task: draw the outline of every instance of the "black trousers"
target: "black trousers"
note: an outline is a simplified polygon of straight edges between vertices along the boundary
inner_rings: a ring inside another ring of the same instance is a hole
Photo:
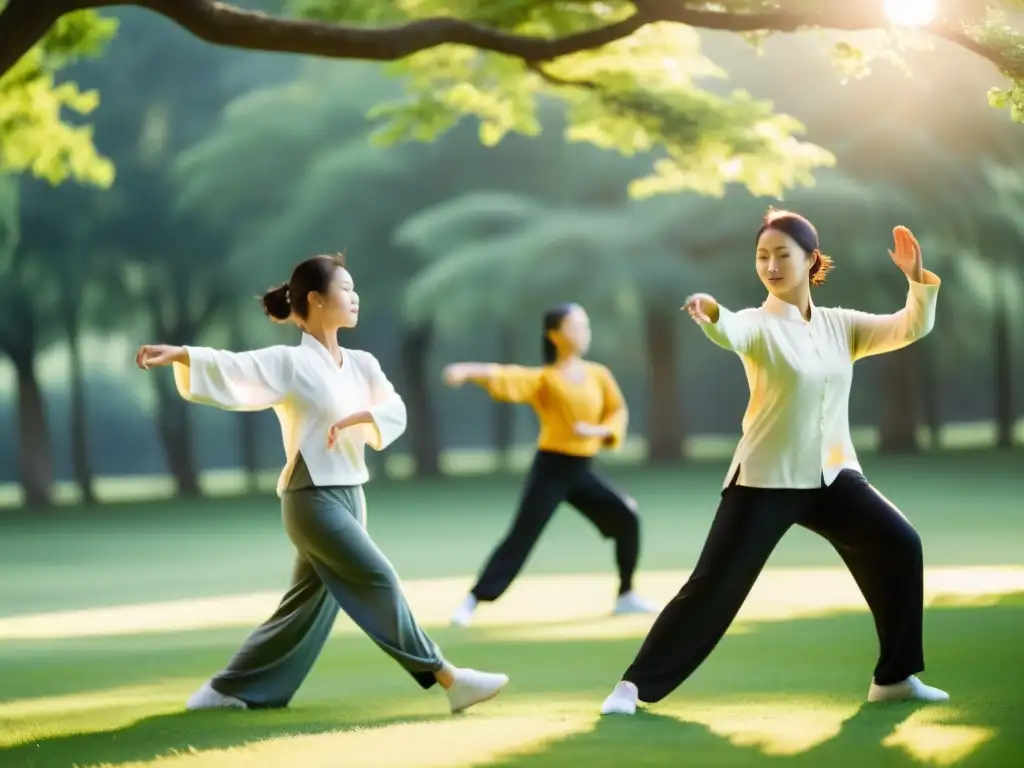
[[[896,683],[924,669],[922,642],[923,602],[923,560],[921,540],[909,521],[858,472],[842,471],[831,486],[805,490],[763,489],[732,485],[725,489],[699,560],[687,582],[659,615],[622,679],[636,684],[641,702],[657,702],[675,690],[705,660],[728,629],[777,543],[795,523],[824,537],[835,548],[851,572],[873,614],[880,645],[880,656],[873,677],[879,685]]]
[[[638,560],[640,528],[634,502],[595,474],[590,458],[538,450],[530,468],[515,517],[504,538],[492,552],[471,593],[479,602],[494,601],[504,593],[522,568],[545,527],[560,503],[567,501],[595,525],[604,538],[614,538],[621,594],[632,589],[632,581]]]

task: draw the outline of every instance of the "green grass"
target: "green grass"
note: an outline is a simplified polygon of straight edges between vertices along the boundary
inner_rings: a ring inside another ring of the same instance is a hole
[[[112,505],[85,512],[72,506],[45,513],[5,512],[0,543],[0,766],[335,766],[702,766],[923,766],[1012,766],[1022,747],[1019,645],[1024,616],[1020,454],[963,453],[922,459],[868,460],[871,479],[913,519],[925,542],[927,566],[926,679],[952,691],[950,705],[861,707],[877,648],[871,620],[834,551],[812,535],[796,530],[782,543],[731,632],[704,666],[670,698],[633,719],[600,719],[595,710],[635,652],[651,618],[612,619],[606,615],[614,588],[608,545],[568,508],[555,519],[521,579],[503,600],[481,612],[479,626],[458,632],[443,622],[509,519],[519,479],[470,477],[423,484],[378,482],[368,489],[370,531],[401,572],[415,611],[454,663],[508,671],[513,681],[501,698],[462,717],[449,717],[439,692],[424,693],[345,619],[288,711],[184,713],[182,703],[190,691],[222,664],[276,600],[289,575],[291,553],[274,498]],[[608,472],[639,499],[644,519],[644,552],[639,587],[661,601],[671,596],[695,560],[711,518],[725,466],[716,462],[656,473],[618,465]]]

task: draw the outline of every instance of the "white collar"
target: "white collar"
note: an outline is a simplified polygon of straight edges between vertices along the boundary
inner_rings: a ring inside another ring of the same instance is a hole
[[[809,322],[802,315],[798,307],[783,300],[770,293],[762,306],[768,312],[784,319],[805,323]],[[816,309],[812,300],[809,304],[810,316],[812,321],[816,314]]]
[[[330,352],[321,342],[311,335],[303,331],[300,346],[313,349],[321,358],[330,364],[333,368],[338,369],[345,366],[346,357],[344,349],[339,347],[341,355],[341,366],[336,362]]]

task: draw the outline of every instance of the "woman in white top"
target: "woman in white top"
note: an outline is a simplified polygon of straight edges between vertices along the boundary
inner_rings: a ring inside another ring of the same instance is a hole
[[[339,347],[337,330],[357,325],[359,303],[352,277],[339,256],[318,256],[296,265],[289,282],[269,291],[262,300],[265,311],[273,320],[296,323],[303,332],[300,344],[238,353],[197,347],[147,345],[140,348],[135,362],[144,369],[172,364],[179,394],[190,401],[238,411],[273,408],[280,421],[287,462],[278,484],[285,530],[298,551],[291,585],[274,614],[251,634],[226,668],[197,690],[187,702],[188,709],[286,707],[314,664],[333,627],[339,606],[425,689],[439,682],[446,690],[453,713],[495,696],[508,682],[507,676],[453,667],[418,626],[403,595],[397,573],[368,535],[362,486],[369,478],[364,458],[365,445],[382,451],[405,431],[407,409],[371,353]]]
[[[933,327],[940,279],[923,268],[921,249],[909,229],[894,229],[895,248],[889,255],[910,282],[906,306],[892,315],[875,315],[846,309],[814,306],[810,297],[811,285],[821,285],[832,261],[820,252],[817,231],[805,218],[790,212],[769,210],[756,237],[756,269],[769,294],[762,306],[732,313],[706,294],[692,295],[684,307],[714,343],[741,356],[748,380],[750,399],[742,424],[743,433],[724,483],[721,501],[702,552],[690,578],[656,620],[635,659],[602,707],[602,714],[634,714],[638,701],[657,702],[672,692],[703,662],[726,632],[774,548],[789,528],[797,524],[824,537],[837,551],[853,575],[873,614],[880,644],[880,655],[868,693],[868,701],[912,698],[937,702],[949,698],[944,692],[925,685],[914,675],[922,670],[923,558],[920,538],[907,519],[864,478],[849,434],[848,402],[855,360],[899,349],[925,336]]]

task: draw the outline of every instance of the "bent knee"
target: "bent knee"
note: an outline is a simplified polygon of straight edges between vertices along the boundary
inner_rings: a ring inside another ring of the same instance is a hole
[[[613,525],[614,530],[610,532],[611,535],[624,536],[634,536],[638,535],[640,527],[640,520],[638,512],[638,506],[636,500],[628,496],[623,498],[623,504],[620,513],[616,518]]]
[[[892,543],[893,551],[903,560],[912,565],[920,567],[923,563],[923,542],[918,532],[912,527],[908,525],[900,531]]]

